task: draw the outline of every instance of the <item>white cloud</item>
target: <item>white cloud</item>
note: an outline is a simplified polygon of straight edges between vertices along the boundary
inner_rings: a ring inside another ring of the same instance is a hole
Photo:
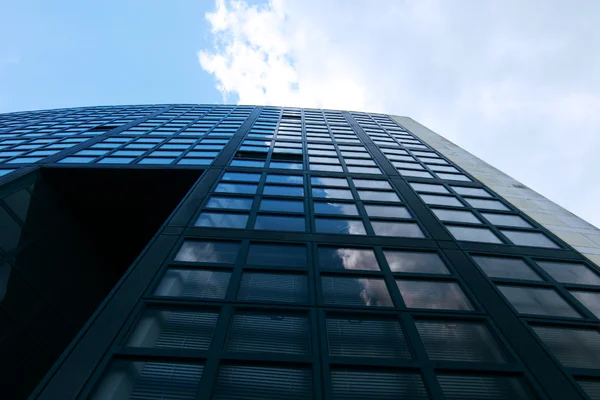
[[[290,105],[381,112],[410,116],[589,221],[600,227],[600,212],[597,207],[600,191],[596,158],[600,150],[600,35],[596,17],[600,12],[600,3],[593,1],[560,2],[530,1],[465,1],[461,7],[454,3],[432,0],[408,1],[299,1],[273,0],[262,6],[251,6],[242,1],[217,0],[215,11],[206,15],[215,40],[215,48],[202,50],[198,55],[201,67],[213,75],[226,101],[248,104]]]

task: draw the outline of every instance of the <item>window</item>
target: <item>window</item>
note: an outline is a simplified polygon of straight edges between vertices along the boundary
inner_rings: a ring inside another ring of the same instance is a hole
[[[154,293],[155,296],[175,297],[188,297],[218,299],[224,299],[225,297],[230,277],[230,272],[203,270],[177,269],[168,269],[159,284]]]
[[[263,211],[288,212],[297,212],[304,213],[304,201],[288,200],[283,200],[279,199],[275,200],[267,199],[262,199],[260,205],[260,210]]]
[[[425,238],[424,234],[416,223],[402,222],[394,222],[372,221],[371,224],[376,235],[381,236],[411,237],[416,238]]]
[[[175,261],[192,262],[217,263],[234,263],[239,249],[239,242],[233,242],[207,241],[193,240],[185,240],[175,257]]]
[[[365,235],[366,233],[364,226],[361,220],[340,219],[326,218],[315,218],[316,233],[346,234],[357,235]]]
[[[435,209],[432,208],[433,213],[442,221],[456,222],[471,223],[475,223],[479,224],[481,223],[477,217],[470,211],[457,210]]]
[[[498,210],[508,211],[508,208],[504,204],[497,200],[486,200],[469,198],[465,198],[468,204],[475,208],[483,209],[487,209]]]
[[[357,179],[353,179],[354,184],[358,188],[381,189],[392,189],[392,188],[388,182],[383,180],[377,180],[375,179],[371,180]]]
[[[371,249],[344,248],[328,247],[323,247],[319,246],[318,251],[319,262],[318,264],[321,269],[346,270],[363,270],[380,271],[379,266],[374,253]]]
[[[248,184],[226,183],[219,183],[216,188],[214,192],[227,193],[234,193],[251,194],[255,194],[257,190],[257,185]]]
[[[221,213],[209,212],[202,212],[197,220],[194,225],[198,227],[207,227],[228,228],[245,229],[248,218],[248,214]]]
[[[369,278],[339,277],[327,276],[321,276],[323,298],[324,304],[354,306],[375,306],[392,307],[393,303],[383,279]]]
[[[240,365],[224,365],[219,368],[217,380],[212,399],[216,400],[233,399],[258,400],[273,399],[285,399],[296,400],[313,398],[312,387],[312,374],[310,370],[305,368],[252,366]]]
[[[441,360],[471,362],[494,362],[503,363],[508,360],[505,352],[493,337],[485,323],[481,322],[451,321],[434,321],[422,320],[415,323],[424,346],[430,359],[435,360]]]
[[[491,196],[486,190],[478,188],[474,188],[457,186],[451,186],[451,188],[459,194],[461,195],[474,196],[487,197],[491,197]]]
[[[133,361],[129,360],[116,360],[111,363],[110,367],[91,396],[91,400],[101,400],[110,399],[121,400],[125,399],[174,398],[185,400],[195,400],[203,370],[203,365],[199,364]],[[117,386],[115,382],[121,383]]]
[[[339,316],[331,316],[326,319],[327,339],[330,356],[352,357],[391,358],[408,359],[412,358],[408,344],[398,319],[394,318],[367,318],[352,316],[345,317]]]
[[[600,292],[580,291],[575,291],[573,290],[569,292],[586,307],[590,311],[598,318],[600,318]]]
[[[318,185],[325,186],[348,187],[348,182],[346,178],[319,177],[313,177],[315,176],[311,177],[311,182],[313,186]]]
[[[564,283],[595,285],[600,285],[600,277],[589,269],[586,265],[578,263],[557,262],[543,261],[536,261],[537,264],[553,278],[559,282]]]
[[[358,195],[361,200],[379,201],[392,202],[399,202],[401,201],[397,194],[393,192],[387,191],[378,191],[358,190]]]
[[[548,326],[531,326],[534,331],[557,359],[566,367],[597,369],[600,364],[600,335],[598,331],[593,329],[581,328],[552,327]]]
[[[258,230],[292,231],[305,232],[305,222],[304,217],[281,216],[275,215],[271,215],[259,214],[256,218],[255,226],[254,228]]]
[[[486,213],[481,214],[491,223],[495,225],[501,225],[505,226],[518,227],[531,228],[531,225],[519,216],[513,215],[498,214]]]
[[[450,273],[442,260],[437,253],[388,250],[384,250],[384,254],[390,268],[394,272],[417,273],[442,274],[448,274]]]
[[[541,279],[523,260],[514,258],[494,257],[474,256],[473,258],[477,264],[484,272],[488,276],[492,278],[504,278],[540,281]]]
[[[304,188],[297,186],[288,186],[268,185],[264,186],[263,194],[266,195],[289,196],[293,196],[302,197],[304,194]]]
[[[501,244],[502,242],[492,231],[486,228],[460,227],[462,226],[447,226],[448,229],[453,236],[457,240],[472,241],[477,242],[496,243]]]
[[[450,374],[444,373],[438,375],[438,381],[446,400],[478,400],[486,398],[497,400],[528,400],[536,398],[519,378],[508,376],[488,376],[480,374],[476,375],[460,374]]]
[[[369,217],[376,217],[399,218],[411,218],[411,215],[405,207],[397,206],[370,205],[364,205],[365,209]]]
[[[306,275],[292,274],[261,273],[245,272],[242,277],[241,283],[237,299],[243,301],[275,302],[292,303],[303,303],[307,301],[307,279]]]
[[[273,243],[265,244],[261,243],[251,243],[249,249],[247,260],[247,264],[252,264],[278,266],[297,267],[302,268],[306,266],[307,259],[306,250],[306,246],[302,245],[277,244]]]
[[[371,368],[367,370],[359,370],[339,368],[332,368],[331,373],[333,396],[334,400],[359,399],[386,400],[395,398],[425,400],[430,398],[420,375],[416,373],[381,371]]]
[[[498,285],[499,289],[502,293],[519,313],[524,314],[528,314],[548,316],[558,316],[579,318],[580,316],[569,304],[552,289],[515,286],[510,286]]]
[[[413,183],[409,183],[411,187],[415,190],[419,192],[445,193],[449,193],[449,192],[444,186],[440,185],[433,184]]]
[[[313,197],[317,198],[338,199],[354,199],[350,190],[343,189],[323,188],[312,188],[312,193]]]
[[[551,248],[559,248],[556,244],[543,234],[542,233],[534,232],[513,231],[507,230],[500,230],[509,240],[518,245]]]
[[[320,214],[325,214],[348,215],[358,215],[358,211],[355,205],[351,203],[344,203],[322,202],[315,202],[314,207],[315,213]]]
[[[237,311],[234,317],[227,337],[226,350],[230,352],[273,353],[300,354],[310,354],[310,334],[308,318],[304,314],[294,313],[260,312]]]
[[[408,308],[440,309],[457,310],[471,310],[474,309],[457,283],[453,282],[430,281],[418,280],[401,280],[399,279],[395,281]]]
[[[214,333],[218,317],[218,312],[203,311],[201,312],[147,309],[143,314],[132,332],[127,339],[126,346],[135,347],[158,348],[181,348],[199,350],[208,350]]]
[[[303,177],[298,175],[279,175],[269,174],[268,173],[266,182],[269,183],[276,183],[287,184],[302,185],[303,183]]]
[[[449,206],[464,207],[460,201],[456,198],[452,196],[427,195],[426,195],[419,195],[423,201],[427,204],[432,205],[444,205]]]

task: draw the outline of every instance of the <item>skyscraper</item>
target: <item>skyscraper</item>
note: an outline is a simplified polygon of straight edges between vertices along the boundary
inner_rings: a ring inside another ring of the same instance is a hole
[[[409,118],[358,112],[296,108],[178,104],[141,106],[94,107],[0,114],[0,385],[6,398],[70,399],[238,399],[557,399],[600,398],[600,231]]]

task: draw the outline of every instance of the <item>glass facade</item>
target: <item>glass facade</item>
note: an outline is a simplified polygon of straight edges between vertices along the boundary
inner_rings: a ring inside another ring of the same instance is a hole
[[[196,171],[200,175],[85,328],[33,393],[33,398],[151,399],[156,398],[209,399],[400,399],[505,399],[598,398],[600,383],[600,271],[573,249],[387,115],[316,109],[213,105],[156,105],[66,109],[0,115],[0,223],[0,255],[5,287],[11,287],[19,275],[14,262],[31,232],[22,199],[15,197],[14,184],[38,170],[99,171]],[[0,290],[0,329],[12,330],[8,307]]]

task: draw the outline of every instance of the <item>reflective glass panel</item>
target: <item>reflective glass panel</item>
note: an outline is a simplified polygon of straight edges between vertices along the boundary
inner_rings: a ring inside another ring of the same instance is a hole
[[[497,243],[499,244],[503,242],[490,230],[486,228],[460,227],[462,226],[447,226],[448,229],[455,238],[457,240],[472,241],[476,242]]]
[[[319,177],[313,177],[315,176],[311,177],[311,181],[312,185],[331,186],[344,187],[348,187],[348,182],[346,178]]]
[[[266,195],[289,196],[293,196],[302,197],[304,194],[304,189],[299,186],[288,186],[268,185],[264,186],[263,194]]]
[[[440,220],[445,221],[455,222],[476,223],[481,223],[477,217],[470,211],[458,210],[436,209],[431,209],[434,213]]]
[[[449,193],[449,191],[442,185],[431,184],[417,183],[410,183],[410,186],[415,190],[419,192],[423,192],[444,193]]]
[[[596,330],[592,329],[542,326],[532,326],[532,328],[549,350],[565,367],[597,369],[600,364],[600,333]]]
[[[484,272],[488,276],[494,278],[501,278],[518,279],[539,281],[542,279],[526,264],[525,260],[514,258],[474,256],[473,258],[477,264]]]
[[[305,222],[304,217],[281,216],[275,215],[271,215],[259,214],[256,218],[255,229],[260,230],[292,231],[305,231]]]
[[[449,206],[464,207],[460,201],[455,197],[451,196],[447,196],[429,195],[422,194],[420,196],[422,200],[426,203],[430,205],[444,205]]]
[[[357,188],[361,188],[384,189],[392,189],[392,188],[388,182],[383,180],[378,180],[374,179],[370,180],[360,179],[353,179],[354,184]]]
[[[331,371],[331,379],[332,383],[333,399],[338,400],[362,400],[366,399],[375,400],[406,399],[426,400],[430,398],[420,375],[416,373],[381,371],[375,369],[361,370],[338,368],[333,367]]]
[[[465,198],[468,204],[476,208],[484,209],[501,210],[505,210],[505,211],[509,210],[504,204],[499,201],[495,200],[486,200],[469,198]]]
[[[339,277],[327,276],[321,276],[323,300],[325,304],[355,306],[377,306],[392,307],[393,303],[383,279],[369,278]]]
[[[316,214],[326,214],[349,215],[358,215],[358,211],[354,203],[343,203],[321,202],[314,202],[314,209]]]
[[[243,273],[240,287],[237,298],[242,301],[276,302],[293,303],[302,303],[307,301],[308,292],[307,291],[307,278],[305,275],[293,274],[261,273],[247,272]]]
[[[498,285],[499,289],[502,293],[519,313],[525,314],[542,315],[546,316],[581,317],[569,304],[552,289],[515,286],[510,286]]]
[[[570,293],[578,300],[591,312],[598,318],[600,318],[600,292],[580,291],[571,290]]]
[[[352,192],[349,190],[344,189],[322,188],[312,188],[312,193],[313,197],[318,198],[344,199],[353,199]]]
[[[361,200],[379,201],[392,202],[400,202],[401,200],[395,192],[385,191],[378,191],[358,190],[358,195]]]
[[[219,183],[216,188],[214,192],[231,193],[256,194],[257,189],[257,185],[249,184],[222,183]]]
[[[491,197],[491,196],[488,192],[483,189],[479,188],[474,188],[458,186],[451,186],[453,190],[462,195],[468,195],[484,197]]]
[[[559,282],[564,283],[595,285],[600,285],[600,277],[584,264],[574,263],[542,261],[536,261],[536,263],[552,277]]]
[[[196,226],[226,228],[245,229],[248,218],[248,214],[219,213],[210,212],[202,212],[197,220],[194,225]]]
[[[199,240],[185,240],[175,257],[175,261],[190,262],[221,263],[234,263],[240,246],[239,242],[204,241]]]
[[[190,297],[201,298],[222,299],[225,297],[231,273],[223,271],[200,270],[180,269],[168,269],[159,284],[154,293],[155,296],[177,297]]]
[[[250,210],[253,200],[248,198],[222,197],[212,196],[206,205],[207,208],[229,209]]]
[[[481,214],[491,223],[495,225],[530,228],[532,226],[519,216],[513,215],[498,214],[486,213]]]
[[[404,222],[391,222],[375,221],[371,221],[371,224],[376,235],[381,236],[411,237],[416,238],[424,238],[425,236],[422,231],[416,223]]]
[[[251,243],[249,249],[247,260],[247,264],[254,264],[276,266],[301,267],[305,267],[307,258],[306,251],[306,246],[302,245],[295,245],[272,243]]]
[[[259,210],[264,211],[269,211],[292,212],[304,212],[304,201],[288,200],[283,200],[279,199],[275,200],[269,199],[262,199]]]
[[[266,182],[270,183],[274,183],[295,184],[302,185],[303,183],[303,177],[298,175],[279,175],[269,174],[268,173]]]
[[[369,205],[364,205],[368,216],[373,217],[399,218],[411,218],[411,215],[405,207],[397,206],[370,205]]]
[[[440,309],[457,310],[472,310],[473,308],[470,302],[465,295],[458,284],[454,282],[426,281],[419,280],[396,280],[397,285],[405,302],[407,307],[412,308]]]
[[[319,233],[347,234],[356,235],[365,235],[366,233],[364,226],[361,220],[338,219],[328,218],[315,218],[316,232]]]
[[[380,270],[373,250],[369,249],[344,248],[328,247],[322,247],[320,246],[318,250],[319,262],[318,266],[322,269],[347,270],[367,270],[378,271]]]
[[[416,252],[408,251],[384,250],[384,254],[390,268],[394,272],[419,273],[444,274],[450,274],[445,264],[437,253],[429,252]]]
[[[518,245],[539,247],[552,248],[558,248],[558,246],[545,235],[541,233],[535,232],[512,231],[508,230],[500,230],[510,240],[514,243]]]
[[[506,400],[530,400],[536,398],[525,384],[519,378],[508,376],[495,376],[459,374],[453,375],[445,373],[438,375],[438,380],[444,394],[444,398],[448,400],[479,400],[483,399]]]

